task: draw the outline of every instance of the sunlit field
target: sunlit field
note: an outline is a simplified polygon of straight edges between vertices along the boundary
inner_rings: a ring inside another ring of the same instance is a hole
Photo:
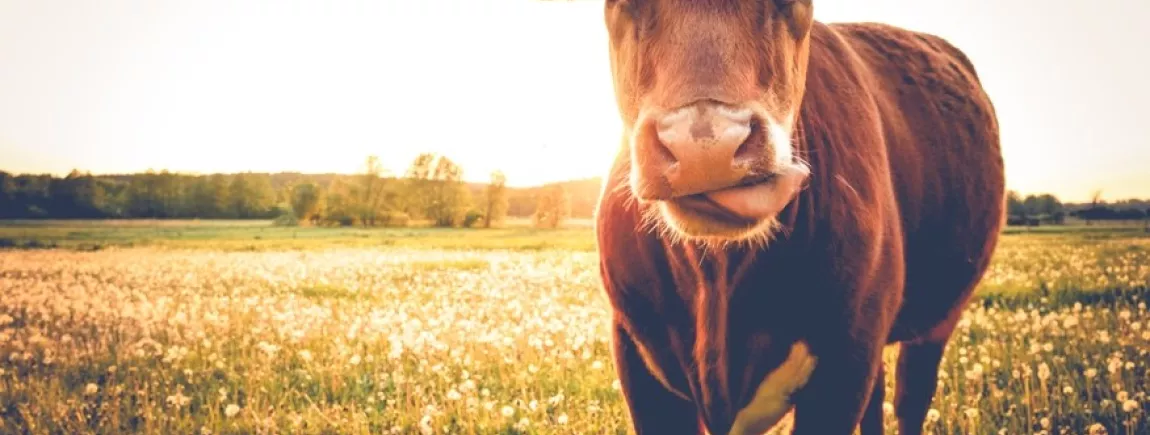
[[[79,227],[11,225],[0,228],[0,237],[14,246],[0,251],[0,433],[148,433],[171,434],[277,433],[546,433],[577,434],[626,433],[630,429],[607,345],[609,309],[601,293],[593,233],[585,226],[552,232],[521,227],[492,230],[401,230],[293,229],[238,226],[98,229]],[[927,427],[935,434],[1150,434],[1150,311],[1150,234],[1134,228],[1010,231],[1004,238],[991,270],[948,349]],[[888,433],[895,433],[892,405],[887,404]],[[895,347],[887,355],[889,374],[894,372]],[[887,398],[893,398],[893,375],[888,377]]]
[[[112,247],[146,247],[210,249],[224,251],[312,250],[336,247],[387,248],[500,249],[529,250],[554,249],[595,250],[595,239],[589,232],[592,225],[591,219],[569,219],[561,230],[540,230],[532,228],[530,219],[510,219],[499,228],[487,229],[430,228],[426,222],[416,222],[408,228],[369,228],[353,227],[333,228],[273,226],[270,221],[216,220],[177,220],[0,220],[0,248],[63,248],[75,250],[99,250]]]

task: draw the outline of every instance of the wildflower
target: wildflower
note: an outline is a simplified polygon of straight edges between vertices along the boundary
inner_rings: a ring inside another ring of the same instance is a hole
[[[448,400],[452,401],[456,401],[461,399],[462,397],[461,393],[457,390],[453,388],[453,389],[449,390],[446,396]]]
[[[1040,380],[1044,381],[1048,379],[1051,375],[1051,371],[1048,365],[1043,361],[1038,367],[1037,375]]]
[[[1122,361],[1118,358],[1114,358],[1109,361],[1108,366],[1108,370],[1111,374],[1115,374],[1121,369],[1122,365]]]
[[[99,387],[94,383],[88,383],[85,388],[85,394],[88,395],[93,395],[95,394],[99,391]]]
[[[261,341],[257,344],[257,348],[264,353],[267,357],[271,358],[280,350],[280,346],[268,343],[265,341]]]
[[[936,409],[932,408],[927,412],[926,419],[928,423],[935,423],[939,421],[941,417],[941,413]]]
[[[1134,400],[1127,400],[1122,402],[1122,407],[1123,411],[1127,413],[1132,413],[1136,411],[1139,407],[1139,403]]]
[[[228,404],[225,409],[225,416],[229,418],[234,417],[240,412],[240,407],[236,404]]]
[[[965,376],[969,381],[977,381],[981,379],[984,373],[984,366],[980,363],[975,363],[970,370],[966,371]]]
[[[501,408],[501,414],[505,417],[511,417],[514,415],[515,411],[511,406],[505,406]]]
[[[166,403],[170,406],[177,408],[182,408],[190,403],[190,398],[184,395],[179,390],[175,395],[171,395],[166,398]]]

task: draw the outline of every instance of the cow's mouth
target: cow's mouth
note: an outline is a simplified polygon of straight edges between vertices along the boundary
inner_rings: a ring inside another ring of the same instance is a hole
[[[738,185],[680,197],[663,202],[663,213],[670,226],[685,236],[692,237],[739,239],[756,236],[771,227],[776,217],[794,198],[802,187],[810,171],[806,165],[796,163],[785,167],[752,183]]]
[[[676,206],[705,218],[737,224],[752,225],[769,214],[759,210],[766,204],[762,199],[764,193],[771,189],[770,185],[778,176],[771,175],[763,180],[686,196],[672,200]]]

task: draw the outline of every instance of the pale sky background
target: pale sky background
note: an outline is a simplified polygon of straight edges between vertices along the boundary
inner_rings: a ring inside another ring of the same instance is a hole
[[[149,168],[189,172],[285,171],[354,173],[368,154],[379,154],[390,169],[400,173],[419,151],[439,151],[463,164],[467,179],[482,181],[493,168],[504,170],[516,186],[603,174],[618,143],[619,126],[610,83],[601,0],[550,3],[530,0],[261,0],[0,0],[0,170],[64,174],[73,168],[100,173],[142,171]],[[1002,129],[1010,187],[1025,192],[1052,192],[1068,200],[1085,200],[1093,189],[1103,189],[1107,199],[1150,195],[1150,79],[1145,61],[1150,48],[1150,0],[815,0],[817,18],[823,21],[873,20],[934,32],[952,41],[970,55],[997,107]]]

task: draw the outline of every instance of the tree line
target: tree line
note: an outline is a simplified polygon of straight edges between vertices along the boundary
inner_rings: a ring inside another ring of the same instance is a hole
[[[556,183],[530,190],[521,189],[513,195],[502,172],[491,173],[489,183],[478,184],[463,182],[463,167],[445,156],[425,152],[415,158],[404,174],[395,176],[386,172],[378,156],[368,156],[360,172],[354,175],[281,173],[277,174],[249,173],[198,175],[149,170],[139,174],[95,176],[75,170],[63,177],[41,174],[11,174],[0,170],[0,219],[73,218],[189,218],[212,219],[274,219],[282,225],[373,226],[406,226],[419,219],[440,227],[491,227],[501,225],[511,212],[533,217],[537,227],[559,227],[571,214],[571,199],[566,184]]]
[[[1008,224],[1034,226],[1045,224],[1064,224],[1067,217],[1074,217],[1090,223],[1096,221],[1132,221],[1150,219],[1150,201],[1138,199],[1129,199],[1108,203],[1101,198],[1101,191],[1094,192],[1090,203],[1074,204],[1064,204],[1053,194],[1034,194],[1023,196],[1017,192],[1009,191],[1007,198],[1007,206]]]
[[[507,217],[530,218],[539,227],[558,227],[569,217],[591,218],[602,181],[597,178],[558,183],[532,188],[510,188],[503,172],[493,172],[486,183],[464,183],[462,166],[444,156],[427,153],[417,156],[402,174],[389,174],[378,156],[368,156],[357,174],[246,173],[198,175],[151,170],[138,174],[94,175],[74,170],[62,178],[44,174],[11,174],[0,170],[0,219],[73,218],[188,218],[211,219],[274,219],[284,225],[363,226],[407,226],[418,220],[440,227],[500,226]],[[1147,219],[1150,214],[1150,201],[1134,199],[1106,203],[1096,191],[1090,203],[1064,203],[1052,194],[1023,195],[1011,190],[1006,201],[1009,225],[1063,224],[1069,216],[1090,222]]]

